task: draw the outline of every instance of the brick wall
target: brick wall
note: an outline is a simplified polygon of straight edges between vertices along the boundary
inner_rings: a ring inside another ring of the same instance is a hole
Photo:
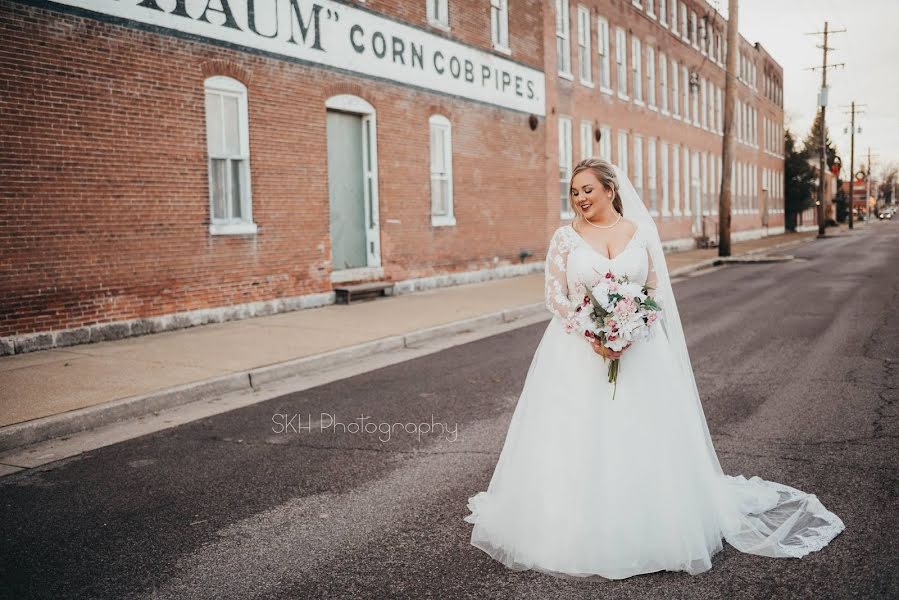
[[[546,245],[543,183],[545,123],[531,132],[524,114],[442,95],[5,0],[0,0],[0,207],[0,337],[328,291],[330,267],[325,100],[333,94],[350,93],[364,98],[377,109],[382,260],[387,278],[400,279],[495,266],[495,261],[518,263],[518,251],[527,247],[539,261]],[[250,156],[255,236],[210,236],[203,80],[213,74],[231,75],[248,87]],[[428,117],[439,112],[453,123],[455,228],[431,228],[429,214]],[[510,27],[514,59],[539,67],[542,60],[541,3],[532,1],[533,10],[513,10]],[[453,4],[450,37],[489,48],[489,5],[473,1]],[[424,4],[372,0],[365,6],[425,27]],[[468,5],[481,7],[480,18],[466,12]],[[421,5],[421,14],[408,12],[412,4]]]

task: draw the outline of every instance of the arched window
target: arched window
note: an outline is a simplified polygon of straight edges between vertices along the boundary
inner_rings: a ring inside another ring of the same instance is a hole
[[[430,138],[431,210],[431,221],[433,226],[447,226],[456,224],[453,209],[452,158],[451,125],[449,120],[441,115],[434,115],[429,118]]]
[[[204,81],[210,204],[210,234],[243,234],[256,232],[256,226],[252,219],[248,131],[247,90],[245,85],[233,78],[222,76],[213,76]]]

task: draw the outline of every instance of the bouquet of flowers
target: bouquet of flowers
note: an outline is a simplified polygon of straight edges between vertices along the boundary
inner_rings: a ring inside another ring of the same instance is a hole
[[[627,276],[615,276],[611,271],[607,271],[591,284],[580,284],[585,293],[583,300],[575,309],[575,326],[590,340],[596,339],[607,348],[618,351],[636,341],[648,338],[661,315],[662,310],[650,293],[653,288],[630,281]],[[613,400],[617,391],[617,378],[619,370],[619,359],[612,359],[608,372],[608,381],[615,384]]]

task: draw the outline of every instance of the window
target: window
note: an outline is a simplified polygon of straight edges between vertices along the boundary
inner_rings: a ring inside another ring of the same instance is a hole
[[[634,102],[642,104],[643,96],[642,71],[642,53],[640,39],[633,35],[632,40],[632,57],[633,79],[633,90]]]
[[[658,175],[657,170],[658,169],[656,152],[657,148],[656,141],[653,137],[647,140],[647,159],[648,181],[648,192],[649,208],[652,213],[657,213],[657,179]]]
[[[498,50],[509,51],[508,16],[508,0],[490,0],[491,4],[491,34],[493,47]]]
[[[597,40],[599,71],[599,82],[601,90],[611,92],[610,73],[609,33],[609,28],[608,21],[600,16],[597,20]]]
[[[570,181],[572,170],[572,123],[569,117],[559,116],[559,169],[560,191],[560,214],[563,219],[574,217],[569,202],[570,190]]]
[[[578,6],[578,58],[580,77],[582,83],[592,85],[591,42],[592,35],[590,29],[590,13],[588,8],[583,6]]]
[[[704,19],[700,19],[698,25],[698,40],[700,48],[700,52],[705,56],[707,49],[707,45],[706,28]]]
[[[676,33],[678,30],[678,0],[670,0],[670,27],[672,31]]]
[[[601,137],[599,147],[600,157],[608,161],[612,161],[611,132],[610,127],[601,127],[600,129]]]
[[[429,119],[430,139],[431,208],[432,225],[451,225],[455,224],[453,209],[452,160],[451,123],[444,115],[433,115]]]
[[[696,87],[690,86],[690,89],[692,101],[692,105],[691,109],[693,124],[698,127],[700,124],[699,101],[699,90],[697,85]]]
[[[591,122],[586,120],[581,122],[580,129],[580,154],[581,160],[594,156],[593,149],[593,130]]]
[[[683,201],[684,209],[683,214],[687,216],[692,215],[692,212],[690,198],[690,192],[692,184],[690,176],[690,153],[688,148],[684,145],[682,152],[683,184],[684,188]]]
[[[617,158],[618,165],[625,174],[629,174],[628,155],[628,144],[627,133],[624,131],[619,131],[618,136],[618,160]]]
[[[571,77],[569,27],[570,29],[568,0],[556,0],[556,27],[557,57],[559,74],[566,77]]]
[[[669,202],[669,159],[668,144],[664,142],[660,142],[660,168],[661,188],[662,210],[663,215],[670,215]]]
[[[660,106],[661,110],[664,114],[668,114],[669,105],[668,92],[668,69],[666,55],[660,52],[659,57],[659,78]]]
[[[668,16],[667,11],[666,0],[659,0],[658,5],[658,13],[660,24],[667,27],[668,21]]]
[[[633,173],[630,178],[638,195],[642,200],[644,195],[643,186],[643,141],[642,137],[635,135],[633,140],[634,146],[634,154]]]
[[[682,81],[683,86],[682,93],[682,108],[684,121],[689,122],[689,107],[690,97],[689,74],[685,65],[681,65]]]
[[[699,206],[703,208],[699,211],[703,214],[708,214],[709,204],[708,191],[709,193],[709,157],[708,153],[704,152],[699,157]]]
[[[680,8],[680,18],[681,36],[684,41],[689,40],[688,24],[687,15],[687,8],[685,4],[681,1]]]
[[[448,0],[427,0],[427,17],[429,24],[440,28],[449,29],[448,9]]]
[[[671,64],[671,82],[672,92],[671,96],[672,106],[672,113],[676,118],[680,118],[679,97],[679,75],[678,64],[676,60],[672,59]]]
[[[616,27],[616,43],[617,87],[619,98],[628,99],[627,74],[626,41],[626,34],[624,28]]]
[[[691,10],[690,12],[689,33],[689,38],[691,43],[694,47],[698,47],[697,33],[697,16],[696,12]]]
[[[649,45],[646,50],[647,91],[647,101],[650,108],[654,109],[656,104],[656,90],[655,67],[655,49]]]
[[[646,9],[647,13],[650,17],[654,18],[656,17],[655,8],[655,0],[646,0]]]
[[[724,55],[722,43],[722,38],[720,33],[715,33],[715,44],[717,57],[717,61],[719,65],[724,65]]]
[[[701,124],[703,128],[708,128],[707,113],[707,92],[706,81],[703,77],[700,80],[701,112]]]
[[[242,83],[229,77],[213,76],[204,81],[208,169],[211,220],[210,234],[243,234],[256,232],[256,225],[252,222],[248,132],[247,88]]]
[[[681,194],[680,193],[680,150],[678,145],[672,146],[671,159],[672,185],[672,191],[673,213],[676,217],[681,214],[680,201]]]
[[[718,127],[718,131],[723,134],[723,91],[721,88],[717,88],[717,95],[716,112]]]

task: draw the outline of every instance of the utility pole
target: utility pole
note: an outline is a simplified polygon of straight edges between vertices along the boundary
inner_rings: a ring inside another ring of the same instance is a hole
[[[851,104],[851,139],[850,168],[850,173],[849,180],[850,184],[849,205],[849,211],[848,216],[850,229],[854,229],[854,218],[853,214],[854,206],[855,173],[854,168],[854,148],[856,128],[855,121],[856,115],[864,112],[856,110],[857,106],[854,100]]]
[[[830,31],[828,22],[825,22],[824,31],[814,33],[809,35],[819,35],[823,33],[823,45],[816,46],[823,49],[822,74],[822,84],[819,96],[819,104],[821,111],[821,143],[817,210],[818,232],[818,237],[823,237],[825,233],[825,219],[824,200],[826,161],[826,116],[827,94],[827,69],[844,66],[843,63],[828,66],[827,61],[829,51],[834,49],[828,46],[828,37],[830,33],[846,32],[846,29]]]
[[[737,59],[739,51],[738,22],[738,0],[729,0],[728,5],[727,47],[723,138],[722,161],[722,177],[719,201],[719,236],[718,256],[725,257],[731,255],[731,212],[732,190],[732,165],[735,151],[734,128],[734,114],[736,89]]]

